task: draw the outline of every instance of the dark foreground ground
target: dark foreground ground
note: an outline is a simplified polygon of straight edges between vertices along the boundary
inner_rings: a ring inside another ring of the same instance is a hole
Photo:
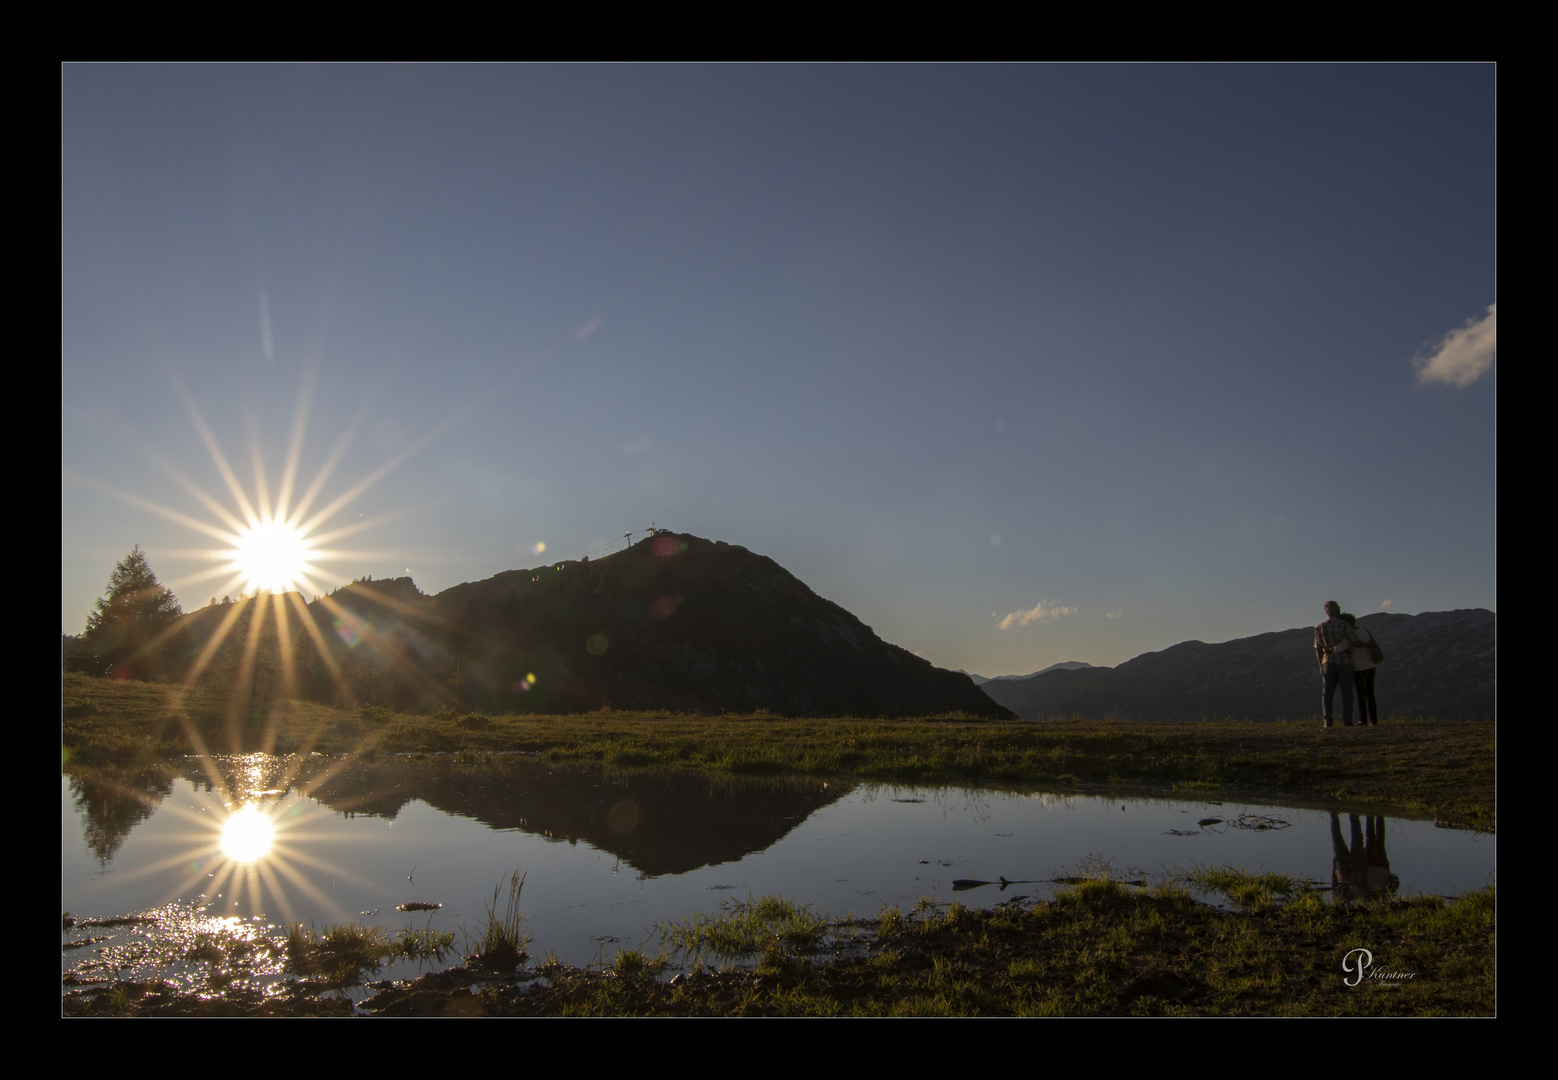
[[[1339,905],[1286,879],[1247,877],[1224,886],[1240,897],[1235,911],[1209,906],[1172,883],[1146,889],[1093,878],[1065,890],[1052,902],[1007,902],[989,912],[952,907],[906,915],[891,910],[872,922],[835,926],[816,936],[784,930],[756,935],[768,939],[746,966],[699,964],[667,980],[666,957],[626,951],[608,968],[582,970],[542,961],[500,973],[478,959],[408,982],[381,985],[357,1008],[320,978],[295,980],[274,997],[230,988],[178,994],[167,984],[117,984],[68,990],[65,1015],[171,1016],[300,1015],[462,1016],[1278,1016],[1494,1015],[1495,1011],[1495,893],[1492,886],[1453,900],[1425,897]]]

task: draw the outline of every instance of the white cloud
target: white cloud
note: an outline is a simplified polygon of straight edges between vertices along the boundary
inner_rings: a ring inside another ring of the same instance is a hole
[[[1493,363],[1496,351],[1496,304],[1488,306],[1485,317],[1468,319],[1465,325],[1446,334],[1428,357],[1418,356],[1413,359],[1419,385],[1442,383],[1458,387],[1468,386],[1487,372]]]
[[[1077,608],[1041,601],[1031,609],[1009,613],[1000,620],[998,627],[1003,630],[1010,628],[1014,625],[1025,626],[1040,620],[1054,618],[1077,613]]]
[[[1379,606],[1382,608],[1389,608],[1393,603],[1393,598],[1387,598],[1381,602]]]
[[[1111,620],[1123,618],[1123,610],[1105,614],[1106,619],[1111,619]]]

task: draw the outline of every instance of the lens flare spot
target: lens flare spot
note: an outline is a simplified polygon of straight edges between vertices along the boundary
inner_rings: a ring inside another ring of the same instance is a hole
[[[604,634],[596,634],[588,638],[585,644],[586,650],[593,656],[602,656],[610,649],[609,639]]]
[[[538,541],[533,548],[533,552],[538,555],[544,553],[548,547],[544,541]]]
[[[676,611],[678,604],[678,599],[667,596],[654,601],[650,606],[650,615],[657,619],[665,619]]]
[[[536,677],[533,672],[526,675],[511,684],[511,691],[517,693],[522,693],[527,692],[534,687],[537,681]]]
[[[668,536],[659,536],[653,541],[652,548],[653,555],[664,557],[677,553],[682,547],[675,538]]]
[[[609,811],[607,820],[609,828],[616,834],[625,836],[634,832],[639,825],[642,815],[639,805],[631,799],[618,801]]]
[[[357,620],[336,618],[332,621],[335,632],[350,649],[354,649],[360,642],[363,636],[363,628]]]
[[[220,847],[223,853],[232,860],[242,863],[253,863],[268,854],[274,841],[275,832],[273,824],[267,815],[255,804],[249,803],[232,815],[223,828]]]

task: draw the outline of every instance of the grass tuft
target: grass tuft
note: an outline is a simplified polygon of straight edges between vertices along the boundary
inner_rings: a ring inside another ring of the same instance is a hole
[[[381,928],[353,923],[330,925],[320,933],[311,923],[307,930],[299,923],[293,923],[285,942],[289,969],[296,973],[321,978],[327,986],[341,987],[359,984],[365,975],[377,973],[384,963],[400,953],[400,946]]]
[[[454,931],[440,932],[432,930],[430,923],[420,929],[407,925],[398,936],[396,942],[399,953],[408,959],[420,961],[440,961],[447,955],[455,951],[455,935]]]
[[[646,953],[641,949],[624,949],[615,956],[611,965],[611,971],[620,976],[626,977],[657,972],[667,965],[669,958],[664,950],[652,955]]]
[[[789,950],[814,948],[832,923],[826,914],[814,912],[810,904],[802,905],[780,896],[764,896],[756,899],[723,901],[718,914],[697,914],[679,922],[658,921],[654,930],[666,944],[693,957],[708,955],[727,960],[744,959],[775,948]]]
[[[526,876],[517,869],[508,878],[508,898],[503,914],[499,915],[497,910],[502,881],[496,885],[492,902],[487,905],[487,918],[475,943],[475,950],[484,966],[500,970],[513,970],[526,958],[526,950],[532,939],[522,931],[523,915],[518,905]]]
[[[877,918],[878,925],[877,930],[878,936],[884,938],[907,931],[909,925],[908,921],[897,906],[888,907],[884,905]]]
[[[1281,902],[1286,902],[1308,891],[1306,885],[1292,876],[1266,870],[1250,871],[1241,867],[1203,867],[1197,866],[1187,871],[1176,870],[1173,880],[1204,893],[1221,893],[1237,906],[1246,911],[1259,910]]]

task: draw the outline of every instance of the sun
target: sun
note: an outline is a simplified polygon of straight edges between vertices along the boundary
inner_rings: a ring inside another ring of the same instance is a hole
[[[306,584],[318,569],[312,564],[317,552],[302,531],[286,521],[273,518],[250,524],[238,532],[231,554],[235,570],[243,575],[250,590],[277,593],[293,591]]]

